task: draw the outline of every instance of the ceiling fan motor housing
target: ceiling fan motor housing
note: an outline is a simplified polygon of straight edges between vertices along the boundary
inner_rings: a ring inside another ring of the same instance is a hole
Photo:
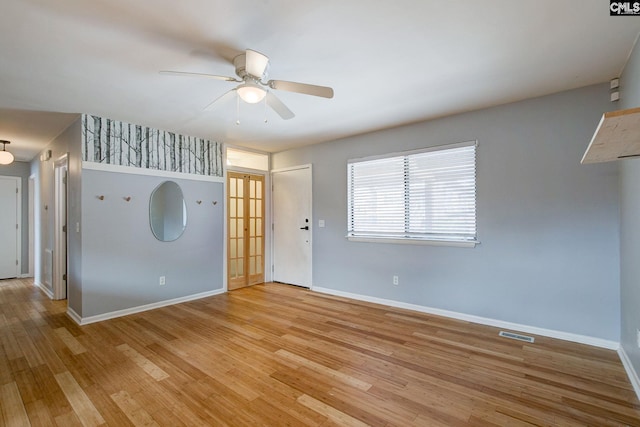
[[[236,75],[245,81],[245,77],[248,77],[257,82],[259,82],[264,78],[266,78],[268,70],[268,65],[267,67],[261,76],[254,76],[250,74],[246,71],[246,53],[243,53],[236,56],[233,60]]]

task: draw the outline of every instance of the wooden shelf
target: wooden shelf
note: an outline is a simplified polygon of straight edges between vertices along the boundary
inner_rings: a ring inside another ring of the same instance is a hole
[[[604,113],[602,118],[586,151],[581,161],[582,164],[606,162],[632,157],[640,156],[640,108],[634,108]]]

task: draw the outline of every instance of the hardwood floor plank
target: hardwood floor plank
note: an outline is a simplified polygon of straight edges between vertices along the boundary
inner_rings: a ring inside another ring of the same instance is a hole
[[[163,328],[155,324],[144,318],[139,317],[134,319],[134,321],[140,328],[140,326],[146,331],[154,334],[158,336],[167,341],[171,341],[177,339],[177,337],[173,335],[168,332]]]
[[[83,424],[76,414],[72,411],[71,411],[64,414],[60,415],[55,418],[55,422],[56,426],[61,427],[83,427]]]
[[[260,393],[261,398],[268,398],[269,403],[275,406],[297,420],[297,424],[301,424],[311,426],[321,425],[327,418],[306,407],[297,403],[297,399],[302,393],[291,389],[281,382],[274,379],[269,376],[258,376],[239,371],[229,372],[240,381],[250,384],[252,388]],[[254,405],[255,400],[250,402],[250,405]]]
[[[5,323],[2,329],[2,334],[0,334],[0,338],[3,349],[9,361],[14,360],[20,358],[24,356],[23,352],[15,337],[11,327],[14,322],[9,321]]]
[[[55,418],[72,410],[71,406],[65,396],[62,390],[55,379],[54,373],[45,365],[33,368],[32,372],[36,383],[35,386],[41,390],[44,402],[52,418]]]
[[[29,338],[41,356],[44,364],[49,367],[52,372],[57,373],[65,372],[66,368],[58,354],[57,349],[62,348],[58,344],[58,337],[53,334],[51,329],[47,326],[42,326],[44,327],[28,329]]]
[[[36,427],[55,427],[55,420],[51,416],[46,404],[46,400],[40,400],[24,404],[30,421],[31,426]]]
[[[55,378],[78,417],[85,427],[92,426],[97,426],[106,422],[77,382],[69,372],[59,374],[55,375]]]
[[[136,427],[143,426],[155,426],[159,427],[159,425],[132,397],[125,391],[120,391],[120,392],[112,394],[111,397],[121,410],[126,414],[129,419]]]
[[[181,423],[171,423],[171,418],[162,418],[162,414],[165,409],[176,415],[185,426],[195,426],[199,425],[206,426],[207,422],[201,417],[197,415],[197,408],[195,411],[190,408],[191,402],[188,404],[172,391],[176,390],[173,384],[166,384],[162,383],[156,383],[152,386],[133,394],[136,400],[145,408],[151,408],[155,405],[162,408],[152,413],[156,420],[168,420],[159,423],[163,425],[177,426]],[[218,425],[226,425],[221,420]]]
[[[86,352],[86,350],[74,336],[64,327],[61,327],[54,330],[56,334],[70,350],[72,354],[76,355],[82,353]]]
[[[307,368],[324,375],[342,382],[352,387],[366,391],[373,385],[345,374],[339,371],[332,369],[308,359],[290,352],[281,348],[275,353],[287,360],[292,362],[297,365],[307,367]]]
[[[348,427],[365,427],[369,425],[344,413],[339,411],[334,408],[319,401],[307,395],[303,394],[297,400],[300,404],[304,405],[322,415],[327,417],[338,425]]]
[[[276,404],[272,403],[270,398],[266,397],[259,397],[251,401],[250,406],[252,412],[258,415],[265,425],[274,426],[295,426],[303,424],[303,422],[287,411],[282,409]]]
[[[164,379],[169,377],[169,375],[156,365],[142,355],[126,344],[122,344],[116,347],[120,351],[130,359],[137,365],[158,382]]]
[[[0,281],[0,424],[7,424],[7,411],[19,411],[17,424],[52,426],[107,425],[112,426],[158,425],[163,426],[342,426],[347,425],[396,426],[585,426],[640,426],[640,405],[616,352],[539,336],[533,345],[501,338],[496,328],[329,295],[280,284],[259,285],[216,296],[84,326],[76,325],[66,314],[65,301],[51,301],[28,280]]]
[[[0,407],[4,421],[4,425],[8,427],[16,427],[29,426],[30,422],[26,412],[26,410],[16,383],[14,382],[10,382],[0,387]]]
[[[94,384],[83,388],[84,391],[96,408],[99,408],[100,412],[104,419],[106,425],[122,427],[132,426],[133,424],[122,410],[118,406],[100,384]]]

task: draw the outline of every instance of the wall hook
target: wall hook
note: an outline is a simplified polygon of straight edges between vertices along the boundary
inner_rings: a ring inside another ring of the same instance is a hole
[[[102,201],[102,199],[103,201],[105,197],[104,195],[101,195],[97,196],[98,199]]]
[[[124,200],[128,202],[131,200],[131,196],[128,196],[124,197]]]
[[[215,205],[217,204],[217,201],[214,201],[212,202],[214,206]]]
[[[199,206],[202,202],[202,200],[197,200],[198,201],[196,201],[198,205],[199,203]]]

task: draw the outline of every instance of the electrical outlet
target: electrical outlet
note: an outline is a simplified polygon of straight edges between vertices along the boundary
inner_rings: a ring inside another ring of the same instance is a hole
[[[162,286],[166,284],[166,280],[165,276],[160,276],[159,279],[159,285]]]
[[[393,279],[393,285],[397,285],[396,286],[399,284],[399,280],[398,276],[395,276],[394,274]]]

